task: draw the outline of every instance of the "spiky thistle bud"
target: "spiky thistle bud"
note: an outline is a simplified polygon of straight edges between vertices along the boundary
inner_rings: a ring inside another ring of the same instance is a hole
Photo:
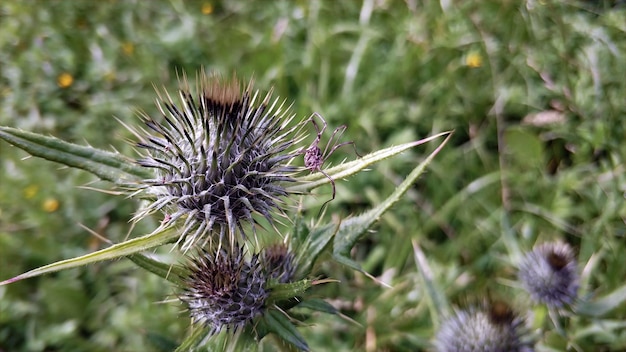
[[[187,277],[183,278],[184,284],[183,291],[179,297],[188,307],[193,323],[202,325],[208,328],[210,335],[216,334],[225,329],[235,332],[249,323],[263,312],[265,302],[270,293],[264,289],[267,282],[267,275],[261,266],[256,255],[249,260],[245,258],[243,248],[239,248],[229,252],[222,249],[215,255],[205,251],[199,253],[185,268],[188,273]]]
[[[532,344],[527,337],[527,330],[524,324],[524,320],[516,315],[505,303],[500,304],[492,304],[483,308],[472,307],[466,310],[457,310],[455,314],[444,321],[436,335],[434,343],[437,352],[472,352],[476,351],[487,352],[533,352]]]
[[[283,103],[267,94],[260,102],[258,91],[253,91],[252,82],[243,90],[235,77],[229,82],[201,72],[198,79],[196,95],[192,94],[185,78],[182,83],[178,103],[166,92],[158,95],[157,106],[162,115],[160,119],[143,116],[146,125],[151,131],[136,133],[140,139],[138,146],[146,150],[146,155],[138,161],[140,165],[156,170],[154,178],[143,181],[144,187],[155,200],[152,204],[136,215],[136,219],[160,210],[165,211],[164,227],[173,224],[180,218],[184,219],[180,240],[182,250],[187,250],[200,240],[211,241],[214,234],[218,234],[220,241],[227,235],[232,247],[236,241],[236,233],[243,234],[245,224],[251,224],[253,232],[255,224],[253,214],[258,214],[273,224],[274,214],[283,214],[284,198],[288,193],[283,183],[292,181],[295,169],[289,163],[302,152],[293,147],[303,138],[298,134],[303,123],[288,127],[294,116],[289,114]]]
[[[520,265],[518,276],[524,287],[535,301],[544,303],[550,307],[559,308],[573,303],[576,298],[579,285],[579,276],[577,272],[577,265],[572,248],[568,244],[561,242],[553,242],[539,245],[526,254]]]
[[[260,261],[271,279],[275,279],[280,283],[287,283],[292,281],[296,268],[295,257],[286,244],[279,243],[265,247],[261,253]]]

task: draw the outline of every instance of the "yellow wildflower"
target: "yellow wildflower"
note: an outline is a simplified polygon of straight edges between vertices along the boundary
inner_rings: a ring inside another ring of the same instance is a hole
[[[212,14],[214,9],[212,4],[207,2],[204,2],[202,6],[202,14],[207,15]]]
[[[60,205],[59,201],[53,198],[48,198],[43,202],[42,207],[44,211],[49,212],[49,213],[54,212],[58,209]]]
[[[474,53],[470,53],[466,56],[465,63],[468,67],[473,68],[477,68],[482,66],[483,61],[482,57],[479,53],[473,52]]]
[[[121,46],[123,53],[128,56],[132,56],[134,52],[134,44],[131,42],[123,42]]]
[[[115,80],[116,78],[116,73],[113,71],[108,71],[108,72],[104,74],[104,78],[106,82],[111,82]]]
[[[63,88],[67,88],[73,84],[74,79],[72,75],[66,72],[64,72],[57,77],[57,83],[59,87]]]

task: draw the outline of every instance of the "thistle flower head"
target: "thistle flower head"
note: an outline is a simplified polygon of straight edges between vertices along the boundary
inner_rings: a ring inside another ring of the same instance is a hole
[[[289,251],[288,246],[282,243],[278,243],[264,248],[261,254],[260,261],[271,279],[275,279],[280,283],[286,283],[291,282],[294,276],[296,268],[295,257],[293,253]]]
[[[229,252],[222,249],[215,255],[208,252],[202,252],[185,267],[189,274],[184,280],[185,284],[180,298],[188,308],[193,322],[207,327],[211,335],[216,334],[224,329],[236,331],[242,328],[263,312],[265,302],[270,293],[264,289],[268,278],[260,264],[257,256],[253,256],[250,260],[246,259],[242,247]]]
[[[259,214],[273,224],[274,214],[283,214],[284,198],[288,193],[283,183],[293,181],[292,176],[296,169],[289,164],[300,152],[293,147],[303,138],[298,135],[302,123],[288,127],[294,116],[289,116],[278,99],[272,100],[270,94],[260,99],[258,93],[253,91],[251,82],[244,90],[236,79],[228,81],[201,72],[198,78],[196,94],[192,93],[185,78],[179,93],[179,101],[175,101],[167,92],[161,93],[156,104],[162,116],[157,119],[144,116],[145,123],[151,132],[136,133],[140,139],[138,146],[146,150],[146,155],[137,162],[145,167],[154,169],[154,177],[143,181],[144,187],[155,200],[152,204],[136,215],[136,219],[159,210],[165,211],[164,227],[173,224],[180,218],[184,219],[180,241],[183,250],[187,250],[201,239],[208,241],[213,240],[211,234],[218,234],[220,241],[227,234],[232,246],[235,242],[237,232],[243,236],[243,225],[248,224],[255,225],[254,214]]]
[[[507,305],[501,304],[493,305],[483,309],[473,307],[466,310],[460,310],[443,322],[436,335],[434,343],[436,351],[443,352],[533,352],[532,344],[526,338],[526,329],[524,325],[524,320],[515,315]]]
[[[577,265],[572,248],[568,244],[561,242],[555,242],[551,243],[545,243],[537,246],[531,251],[526,254],[519,268],[518,276],[524,287],[535,301],[543,303],[551,307],[560,308],[568,304],[572,304],[576,298],[579,285],[579,277],[577,271]]]

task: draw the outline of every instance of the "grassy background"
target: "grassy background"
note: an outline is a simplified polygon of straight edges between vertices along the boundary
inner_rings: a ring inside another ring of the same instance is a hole
[[[515,284],[516,246],[526,250],[543,241],[562,239],[576,247],[582,275],[581,297],[593,299],[623,288],[626,277],[625,205],[626,111],[626,5],[607,1],[574,2],[532,1],[448,1],[434,2],[367,0],[357,1],[239,1],[209,2],[181,1],[56,1],[42,2],[4,1],[0,6],[0,123],[134,155],[124,139],[131,137],[113,117],[135,125],[137,108],[155,115],[153,83],[175,89],[177,71],[192,74],[202,67],[229,76],[234,70],[242,77],[254,76],[258,87],[294,102],[293,110],[303,118],[316,110],[333,126],[349,125],[345,138],[354,140],[361,154],[454,128],[456,134],[412,191],[352,253],[370,273],[390,281],[394,288],[386,288],[329,261],[319,267],[320,275],[342,280],[318,291],[362,327],[334,317],[320,316],[301,329],[314,350],[425,350],[439,321],[432,311],[414,260],[411,240],[420,244],[437,283],[454,307],[492,297],[504,299],[522,313],[528,312],[528,296]],[[171,288],[163,280],[139,270],[128,261],[103,263],[0,287],[0,351],[167,351],[181,341],[188,323],[178,303],[159,303],[171,297]],[[27,154],[0,142],[0,280],[42,265],[105,247],[78,224],[83,224],[118,242],[128,234],[128,220],[137,205],[129,200],[76,187],[86,185],[107,188],[88,175],[41,160],[23,159]],[[423,155],[435,148],[433,143],[337,184],[337,198],[328,208],[339,217],[361,211],[385,198]],[[568,342],[586,350],[626,350],[626,308],[623,303],[599,319],[575,316],[565,322],[566,335],[541,334],[540,349],[563,350]],[[152,230],[157,220],[142,222],[135,233]]]

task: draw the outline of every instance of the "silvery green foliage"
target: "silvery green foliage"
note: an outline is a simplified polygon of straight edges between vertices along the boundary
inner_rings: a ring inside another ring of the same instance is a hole
[[[134,132],[140,139],[138,146],[146,151],[145,156],[137,162],[141,165],[154,170],[154,177],[142,181],[142,188],[155,200],[146,208],[137,214],[136,220],[157,211],[164,211],[163,227],[182,223],[179,241],[183,250],[188,250],[201,240],[201,246],[217,238],[220,242],[226,237],[233,248],[237,237],[245,239],[244,226],[251,225],[254,232],[255,221],[253,215],[258,214],[273,223],[276,214],[283,214],[284,198],[289,193],[283,184],[295,181],[292,177],[299,169],[290,165],[293,159],[301,153],[301,148],[295,147],[302,137],[297,133],[306,121],[290,126],[293,116],[289,116],[283,102],[268,95],[260,100],[258,92],[253,91],[251,82],[244,90],[236,79],[225,81],[202,72],[197,81],[198,88],[194,96],[185,79],[179,92],[179,101],[175,101],[167,92],[162,93],[157,103],[162,116],[158,118],[143,116],[149,131]]]
[[[555,242],[551,243],[545,243],[537,246],[531,251],[526,254],[519,268],[518,276],[524,287],[535,301],[546,304],[551,307],[560,308],[566,305],[572,304],[576,299],[579,286],[579,276],[577,272],[577,263],[572,249],[568,244],[561,242]]]
[[[528,341],[524,320],[515,315],[508,307],[503,309],[496,305],[485,309],[481,309],[473,307],[466,310],[459,310],[452,316],[444,320],[436,335],[434,343],[437,352],[533,352],[532,344]]]

